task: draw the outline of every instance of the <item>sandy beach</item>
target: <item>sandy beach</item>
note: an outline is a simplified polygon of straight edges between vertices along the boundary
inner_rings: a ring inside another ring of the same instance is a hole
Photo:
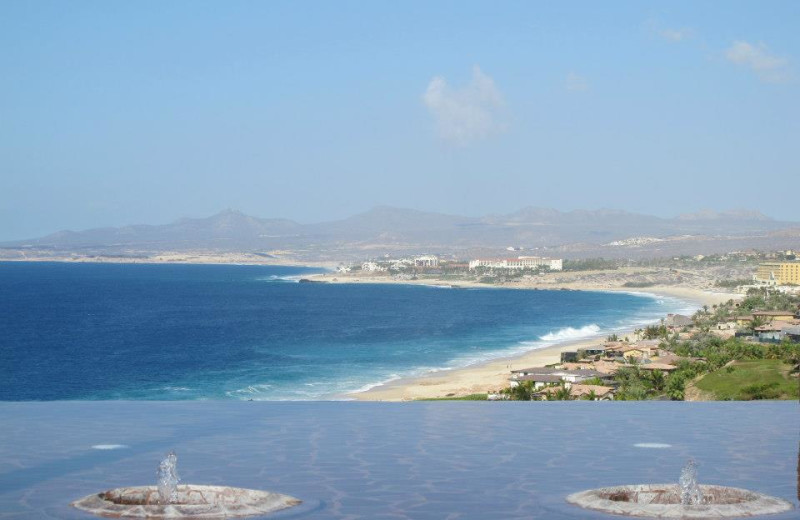
[[[535,366],[542,366],[558,362],[561,352],[598,344],[603,338],[594,338],[562,343],[530,351],[520,355],[495,359],[484,363],[448,370],[443,370],[412,378],[400,379],[378,386],[363,392],[348,394],[345,398],[366,401],[407,401],[419,399],[461,396],[507,388],[511,370]],[[687,302],[699,308],[705,305],[709,306],[741,297],[739,294],[707,291],[697,288],[681,286],[656,286],[639,289],[620,287],[570,285],[557,288],[573,290],[616,291],[673,297]],[[418,280],[399,280],[387,277],[353,276],[345,277],[327,274],[317,278],[332,283],[377,283],[433,285],[452,285],[451,281],[430,279]],[[541,289],[556,289],[556,287],[533,284],[512,284],[498,287],[526,290]],[[459,281],[455,285],[462,287],[493,288],[486,284]],[[618,335],[633,337],[633,328]]]

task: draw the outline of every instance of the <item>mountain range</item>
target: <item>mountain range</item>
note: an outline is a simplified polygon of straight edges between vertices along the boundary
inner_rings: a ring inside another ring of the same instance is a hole
[[[380,206],[342,220],[311,224],[301,224],[287,219],[254,217],[234,210],[227,210],[206,218],[184,218],[165,225],[136,225],[80,231],[62,231],[39,238],[0,244],[3,249],[43,249],[59,251],[121,253],[174,251],[263,252],[289,250],[304,258],[364,257],[368,253],[435,252],[446,254],[473,252],[491,253],[513,247],[536,251],[574,252],[576,256],[620,256],[620,252],[629,254],[691,252],[717,242],[730,250],[731,246],[760,247],[764,244],[799,244],[800,223],[776,221],[758,212],[743,210],[721,212],[705,211],[668,218],[608,209],[563,212],[548,208],[529,207],[507,214],[468,217],[384,206]]]

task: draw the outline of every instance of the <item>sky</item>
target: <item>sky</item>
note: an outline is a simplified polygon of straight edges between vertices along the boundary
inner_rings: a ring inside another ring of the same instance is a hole
[[[339,219],[382,205],[473,216],[513,212],[528,205],[563,210],[613,208],[667,217],[700,210],[755,209],[779,220],[800,220],[800,1],[542,2],[437,1],[375,2],[238,1],[38,2],[7,0],[0,2],[0,240],[30,238],[59,230],[167,222],[183,217],[204,217],[230,207],[260,217],[282,217],[306,223]]]

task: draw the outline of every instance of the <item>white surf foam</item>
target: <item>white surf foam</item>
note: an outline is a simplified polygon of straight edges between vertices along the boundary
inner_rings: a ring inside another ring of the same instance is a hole
[[[300,279],[307,278],[313,273],[307,273],[309,274],[297,275],[271,275],[267,277],[263,277],[256,279],[264,282],[283,283],[299,283]]]
[[[129,448],[129,445],[119,444],[99,444],[91,446],[92,449],[101,450],[112,450]]]
[[[541,336],[540,340],[547,341],[553,341],[558,342],[578,339],[590,337],[599,334],[601,330],[599,326],[595,324],[591,324],[579,328],[567,327],[558,330]]]
[[[257,384],[253,385],[250,385],[244,388],[237,389],[232,391],[227,391],[226,394],[227,396],[237,398],[249,398],[262,393],[272,388],[272,385],[266,384]]]
[[[362,386],[354,390],[346,393],[361,393],[366,392],[370,390],[387,384],[400,379],[403,377],[398,374],[392,374],[390,377],[379,382],[375,383],[369,383]]]

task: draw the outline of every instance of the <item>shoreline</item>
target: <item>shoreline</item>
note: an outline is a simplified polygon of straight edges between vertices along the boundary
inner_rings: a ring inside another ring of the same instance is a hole
[[[561,352],[574,350],[596,344],[604,338],[606,332],[594,337],[571,340],[530,350],[526,352],[504,356],[462,367],[446,368],[424,374],[379,383],[364,391],[350,392],[339,397],[343,399],[361,401],[410,401],[424,399],[456,397],[507,388],[511,370],[533,366],[543,366],[559,362]],[[620,292],[652,298],[661,296],[673,298],[686,303],[695,310],[741,297],[733,293],[718,293],[685,286],[655,286],[643,288],[615,287],[570,286],[567,290],[601,292]],[[455,284],[442,280],[402,280],[367,277],[354,278],[337,276],[333,273],[313,276],[331,283],[399,284],[410,285],[461,287],[492,289],[545,290],[559,290],[565,288],[530,285],[490,285],[472,282],[462,282]],[[635,328],[626,328],[617,333],[620,337],[633,336]]]
[[[0,263],[48,263],[71,264],[106,264],[121,265],[125,264],[148,265],[223,265],[289,267],[325,269],[330,272],[339,264],[331,261],[301,261],[277,257],[263,258],[250,254],[221,254],[217,255],[166,253],[150,257],[112,256],[50,257],[14,258],[0,257]]]
[[[743,295],[736,293],[724,292],[717,292],[695,287],[671,285],[655,285],[641,288],[633,287],[613,286],[602,284],[572,283],[551,284],[539,283],[521,283],[489,284],[466,280],[453,281],[434,278],[427,279],[407,280],[374,276],[355,276],[343,275],[334,272],[311,274],[305,277],[311,280],[334,284],[371,284],[432,286],[457,289],[464,288],[531,290],[556,290],[603,292],[619,292],[645,296],[666,296],[685,300],[695,303],[699,303],[699,307],[721,303],[733,299],[740,299]]]

